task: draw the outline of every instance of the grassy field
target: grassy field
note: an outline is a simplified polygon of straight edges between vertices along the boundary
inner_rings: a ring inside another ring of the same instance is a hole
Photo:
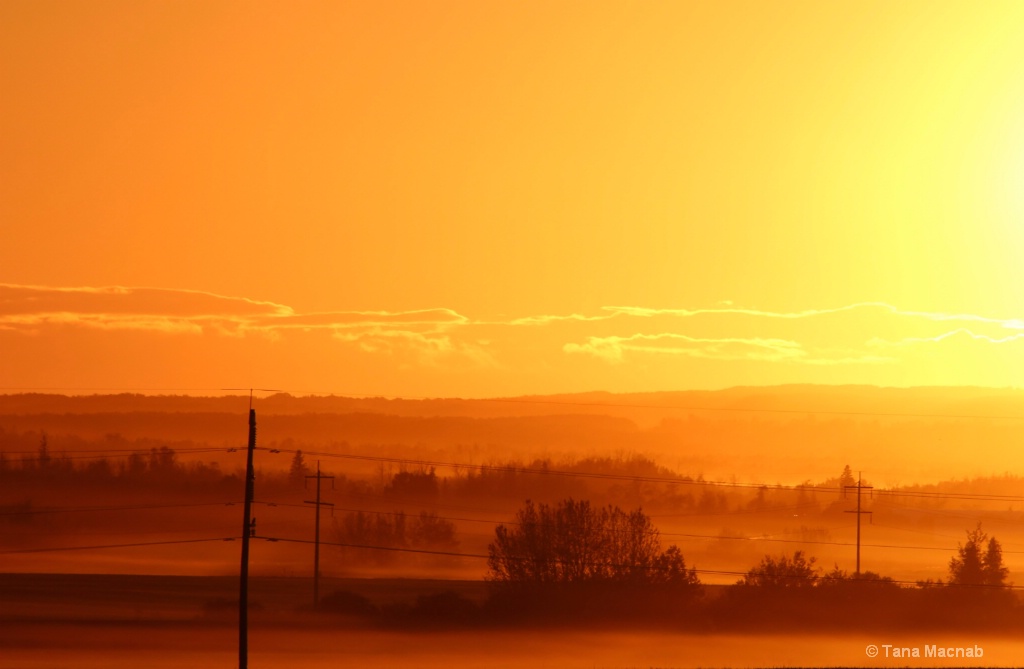
[[[867,644],[923,647],[927,644],[982,645],[984,657],[945,665],[950,666],[1016,666],[1024,656],[1024,641],[967,633],[915,634],[727,634],[654,631],[642,629],[483,629],[423,628],[406,630],[366,628],[343,616],[312,612],[312,579],[255,577],[251,581],[252,614],[249,635],[249,667],[256,669],[363,667],[441,668],[504,667],[511,669],[557,668],[823,666],[930,666],[935,660],[868,658],[864,652]],[[237,577],[148,576],[79,574],[0,574],[0,669],[51,669],[65,667],[96,669],[196,667],[237,667],[238,643],[236,625]],[[486,596],[485,582],[405,579],[322,579],[321,593],[345,591],[361,595],[378,607],[415,601],[417,597],[452,591],[477,602]]]
[[[86,574],[0,574],[0,623],[31,622],[100,622],[235,623],[240,582],[236,576],[153,576]],[[318,618],[312,616],[313,578],[291,577],[287,578],[251,577],[249,598],[252,624],[316,625]],[[486,597],[485,582],[417,579],[353,579],[321,578],[320,593],[324,598],[337,591],[353,592],[364,597],[377,606],[414,601],[417,597],[451,591],[478,603]]]

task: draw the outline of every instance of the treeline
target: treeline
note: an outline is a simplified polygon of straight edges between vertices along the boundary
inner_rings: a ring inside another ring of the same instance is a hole
[[[602,624],[654,626],[705,630],[883,629],[887,631],[915,629],[1006,630],[1024,624],[1024,608],[1010,586],[1000,543],[977,528],[969,532],[948,564],[949,580],[905,584],[872,572],[851,574],[837,567],[823,572],[814,558],[799,550],[790,555],[766,555],[731,586],[705,586],[677,546],[662,547],[658,530],[640,509],[627,512],[613,506],[595,507],[588,502],[569,499],[554,505],[527,503],[510,524],[499,526],[488,549],[488,595],[482,603],[451,592],[422,597],[411,603],[379,606],[352,592],[337,592],[323,600],[321,610],[367,624],[454,626],[481,625],[575,625]]]
[[[856,458],[861,463],[885,462],[888,482],[911,484],[920,479],[935,480],[954,470],[978,476],[1002,466],[1018,472],[1024,461],[1013,459],[1013,445],[1021,441],[1024,425],[1011,417],[1020,411],[1022,391],[1002,389],[782,386],[766,388],[735,388],[721,391],[624,395],[595,394],[482,401],[447,399],[421,400],[386,400],[381,398],[293,397],[284,394],[254,399],[264,448],[294,438],[304,450],[337,452],[347,440],[354,452],[438,460],[485,461],[496,454],[529,462],[539,454],[549,455],[556,461],[586,453],[611,456],[627,450],[645,453],[683,473],[759,472],[760,478],[793,482],[805,472],[815,481],[837,464]],[[49,430],[55,449],[72,451],[75,439],[99,441],[112,432],[129,440],[158,438],[169,445],[190,441],[200,445],[245,445],[247,397],[198,398],[194,397],[0,395],[0,451],[33,449],[29,433]],[[940,454],[932,446],[939,441],[945,445]]]
[[[374,471],[358,461],[328,460],[334,467],[343,466],[349,475],[336,474],[336,490],[339,497],[375,496],[400,504],[485,502],[493,506],[516,506],[525,498],[547,503],[569,496],[629,507],[641,506],[649,510],[719,514],[799,509],[802,516],[839,513],[850,508],[855,494],[849,488],[857,483],[848,465],[831,478],[797,485],[734,486],[728,481],[708,482],[700,475],[679,474],[639,454],[623,454],[613,457],[594,456],[576,459],[493,460],[484,464],[453,467],[443,474],[436,468],[378,462]],[[191,442],[162,443],[151,440],[127,440],[114,434],[77,452],[107,452],[108,456],[69,455],[67,450],[52,448],[44,432],[31,450],[6,451],[0,442],[0,478],[10,485],[43,486],[47,484],[182,489],[201,487],[240,492],[245,448],[202,448]],[[263,447],[257,472],[257,485],[263,491],[276,493],[305,486],[305,478],[313,469],[301,451],[291,441],[278,448]],[[899,507],[943,508],[947,502],[935,493],[981,493],[987,490],[1009,491],[1020,487],[1020,476],[1003,476],[900,488],[903,493],[925,492],[927,497],[898,497]],[[873,496],[863,501],[869,510],[876,500]]]
[[[147,449],[119,449],[127,451],[124,456],[87,458],[70,456],[65,452],[54,453],[49,446],[45,433],[35,453],[11,456],[0,450],[0,478],[9,486],[14,484],[36,486],[49,484],[111,486],[156,486],[183,487],[240,485],[241,477],[239,472],[224,474],[219,463],[196,460],[182,461],[176,450],[166,445],[152,446]]]
[[[706,587],[707,593],[698,598],[680,597],[671,590],[649,586],[553,585],[533,599],[507,597],[490,591],[482,601],[449,590],[408,600],[378,603],[349,590],[337,590],[322,597],[318,612],[343,617],[345,626],[451,628],[484,627],[601,627],[659,629],[716,633],[754,631],[779,633],[794,632],[876,631],[889,633],[936,630],[986,633],[1018,631],[1024,622],[1024,609],[1011,592],[997,595],[955,587],[905,587],[851,577],[843,580],[834,579],[808,589],[779,592],[768,588],[749,590],[737,585]]]
[[[485,501],[501,506],[515,506],[527,498],[546,502],[569,496],[597,499],[621,505],[715,512],[752,508],[765,509],[792,504],[791,488],[776,486],[746,492],[706,485],[702,477],[682,476],[640,455],[594,457],[556,462],[550,459],[494,461],[481,467],[456,468],[441,476],[435,467],[380,465],[377,471],[363,471],[361,475],[336,475],[335,490],[339,497],[375,496],[400,504]],[[104,456],[69,455],[67,451],[52,448],[45,433],[40,436],[34,450],[0,451],[0,479],[13,486],[43,488],[47,485],[182,490],[196,487],[240,492],[245,449],[200,449],[190,442],[179,442],[175,447],[150,440],[128,441],[114,434],[79,451],[112,453]],[[287,469],[257,467],[257,487],[266,494],[302,488],[313,469],[301,450],[287,449],[293,455],[274,455],[282,450],[266,448],[260,453],[271,453],[276,463],[288,464]],[[815,494],[799,492],[799,502],[814,503]],[[221,458],[231,463],[224,468]]]

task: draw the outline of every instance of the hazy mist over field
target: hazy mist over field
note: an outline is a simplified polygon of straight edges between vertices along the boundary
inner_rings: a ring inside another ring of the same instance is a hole
[[[0,669],[72,667],[447,667],[574,668],[812,666],[1024,666],[1024,195],[1024,3],[1013,0],[758,1],[486,0],[2,0],[0,21]]]
[[[919,585],[950,578],[950,562],[978,527],[999,541],[1008,583],[1024,571],[1024,504],[1012,454],[1024,431],[1024,398],[1019,391],[975,388],[898,389],[844,386],[781,386],[706,392],[540,396],[487,400],[256,396],[257,445],[251,568],[255,605],[253,651],[265,666],[287,666],[298,643],[306,666],[326,666],[336,659],[325,634],[362,629],[349,663],[385,658],[395,666],[471,666],[490,653],[501,666],[526,666],[543,657],[544,666],[727,666],[858,663],[863,645],[888,634],[905,639],[987,639],[987,660],[1014,657],[1020,649],[999,637],[1018,616],[1016,605],[934,598],[955,595]],[[195,626],[193,656],[200,663],[230,663],[230,628],[235,612],[248,397],[0,395],[0,551],[5,565],[5,620],[14,626],[5,641],[27,665],[49,621],[61,620],[69,647],[92,649],[105,635],[158,621]],[[589,613],[574,609],[577,594],[558,585],[543,615],[492,579],[497,530],[523,528],[523,508],[560,509],[567,499],[646,515],[657,552],[674,546],[700,589],[669,599],[641,590],[589,594]],[[812,557],[805,578],[818,583],[808,601],[773,595],[767,600],[741,586],[765,561]],[[863,604],[856,591],[834,590],[856,571],[857,476],[862,471],[861,570],[892,581],[868,587]],[[311,601],[316,471],[323,475],[320,562],[323,598],[315,610]],[[146,643],[156,667],[173,632],[163,629]],[[391,648],[393,635],[410,633],[415,652],[404,660]],[[452,644],[419,636],[422,626],[440,626]],[[75,625],[87,620],[107,631],[79,637]],[[1000,610],[998,617],[958,614],[977,605]],[[584,630],[611,627],[597,648]],[[870,612],[885,599],[897,623]],[[729,635],[760,634],[734,651]]]

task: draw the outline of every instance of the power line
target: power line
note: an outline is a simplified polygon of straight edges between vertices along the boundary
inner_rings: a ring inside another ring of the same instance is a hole
[[[113,511],[124,511],[181,508],[217,506],[233,506],[237,502],[210,502],[204,503],[158,504],[150,504],[115,506],[77,507],[29,508],[22,510],[11,510],[9,505],[5,511],[0,511],[0,516],[18,516],[57,513],[83,513]]]
[[[781,490],[802,490],[806,492],[838,492],[839,488],[832,488],[808,486],[785,487],[759,483],[749,483],[708,481],[678,477],[663,477],[636,475],[585,472],[507,465],[488,465],[380,456],[303,451],[303,455],[315,455],[321,457],[412,465],[424,467],[442,467],[504,473],[523,474],[553,475],[577,478],[587,478],[673,484],[678,485],[704,485],[741,488],[765,488]],[[273,452],[286,453],[296,453],[291,449],[265,449]]]
[[[314,455],[319,457],[410,465],[421,467],[442,467],[500,473],[545,475],[623,481],[641,482],[691,486],[707,486],[748,489],[766,489],[772,491],[839,494],[842,488],[810,485],[783,486],[779,484],[703,480],[677,476],[656,476],[587,472],[509,465],[490,465],[346,453],[315,452],[302,450],[304,455]],[[1024,502],[1024,496],[962,493],[935,493],[923,491],[906,491],[877,489],[874,494],[896,497],[914,497],[934,499],[953,499],[977,501],[1010,502]],[[296,449],[260,448],[271,453],[297,453]]]
[[[1001,502],[1017,502],[1024,501],[1024,496],[1014,495],[1004,495],[984,493],[945,493],[926,491],[906,491],[894,489],[875,489],[874,495],[894,497],[907,497],[925,499],[950,499]]]
[[[0,555],[15,554],[25,554],[68,551],[109,549],[169,545],[235,541],[236,537],[219,537],[215,538],[204,538],[125,543],[16,549],[0,550]],[[320,541],[321,545],[361,549],[424,554],[465,558],[486,559],[490,556],[485,554],[351,543]],[[838,542],[809,541],[692,534],[693,535],[679,534],[675,536],[687,536],[697,538],[754,541],[770,541],[788,543],[799,543],[850,546],[854,544]],[[935,550],[951,550],[939,547],[875,544],[864,544],[865,547],[900,549]],[[274,542],[313,544],[313,540],[254,535],[253,538]],[[725,575],[745,575],[749,572],[695,569],[697,573]],[[916,585],[917,581],[893,581],[894,583]],[[1006,553],[1024,553],[1024,551],[1002,551]],[[1023,590],[1024,586],[1005,586]]]
[[[233,542],[238,537],[219,537],[215,538],[205,538],[126,543],[17,549],[0,550],[1,555],[14,554],[26,554],[68,551],[110,549],[167,545],[219,542]],[[465,558],[486,559],[490,556],[485,554],[385,546],[339,542],[320,541],[321,545],[361,549],[424,554]],[[275,542],[313,544],[314,540],[263,536],[257,535],[252,538]],[[745,576],[748,572],[718,570],[694,569],[698,573]],[[866,544],[865,546],[884,548],[909,548],[939,550],[948,550],[939,548],[926,547]],[[751,540],[744,537],[712,537],[708,535],[691,535],[697,537]],[[916,585],[916,581],[892,581],[896,583]],[[1024,586],[1004,586],[1023,590]],[[798,540],[775,540],[779,541],[796,542]],[[834,543],[832,542],[804,542],[808,543]],[[847,547],[852,544],[836,543]]]
[[[237,537],[220,537],[218,538],[186,539],[178,540],[167,540],[161,541],[95,545],[54,547],[1,550],[0,554],[23,554],[67,551],[91,550],[136,547],[181,544],[188,544],[210,542],[227,542],[234,541]]]
[[[206,507],[215,506],[234,506],[238,502],[212,502],[206,503],[133,505],[98,507],[71,507],[44,509],[29,509],[17,511],[1,511],[0,516],[12,516],[59,513],[97,512]],[[686,539],[782,543],[790,543],[806,545],[825,545],[849,547],[856,545],[848,542],[829,541],[806,539],[787,539],[764,536],[715,535],[657,531],[658,535],[664,537],[678,537]],[[907,544],[864,544],[862,546],[871,548],[948,551],[953,549],[939,546],[923,546]],[[502,521],[487,519],[435,515],[438,519],[456,522],[471,522],[492,525],[518,525],[516,521],[506,520]],[[398,515],[405,512],[394,512],[338,507],[336,510],[351,513],[369,513],[377,515]],[[310,508],[303,504],[294,504],[283,502],[273,502],[260,500],[253,502],[273,507]],[[905,531],[915,531],[906,528],[884,525],[890,529]],[[1024,554],[1024,551],[1002,550],[1006,554]],[[956,516],[973,519],[971,516]],[[944,535],[935,535],[953,539]]]
[[[486,554],[411,548],[337,542],[321,542],[322,545],[330,545],[338,547],[433,555],[477,559],[489,559],[490,555]],[[694,572],[700,574],[727,575],[747,576],[750,572],[693,568]],[[257,536],[256,538],[271,542],[278,542],[312,544],[312,540],[279,537]],[[943,586],[982,587],[1005,589],[1024,589],[1024,586],[1005,585],[1001,586],[982,584],[942,584]],[[887,582],[899,585],[918,585],[918,581],[897,580],[893,579]],[[803,580],[809,577],[795,575],[787,576],[782,577]],[[875,581],[866,580],[861,582],[870,584]],[[526,560],[530,558],[523,557],[518,559]],[[553,560],[558,563],[562,560]],[[816,575],[814,578],[820,580]]]
[[[555,475],[576,478],[587,478],[694,486],[708,486],[747,489],[765,489],[777,491],[832,494],[841,492],[841,488],[815,485],[787,485],[751,482],[719,481],[701,480],[683,476],[656,476],[586,472],[509,465],[488,465],[394,457],[308,451],[303,454],[321,457],[431,467],[442,467],[490,472],[521,474]],[[898,498],[949,499],[968,501],[1013,502],[1024,502],[1024,496],[983,493],[958,493],[889,489],[876,489],[874,495]],[[95,460],[107,457],[129,457],[133,455],[152,456],[152,449],[114,449],[75,451],[76,455],[51,454],[53,460]],[[240,447],[206,447],[208,448],[170,449],[174,454],[229,453],[240,452]],[[0,451],[2,455],[17,455],[28,456],[39,455],[37,451]],[[257,448],[273,454],[282,453],[296,453],[295,449]]]
[[[144,392],[173,391],[177,392],[184,391],[193,391],[210,392],[224,390],[217,388],[187,387],[139,387],[61,386],[13,386],[7,387],[0,387],[0,391],[26,391],[31,392],[60,390],[69,391],[102,391],[123,394],[132,391]]]
[[[961,518],[978,522],[982,522],[1011,523],[1017,526],[1020,522],[1019,518],[1003,518],[995,516],[980,514],[963,514],[953,510],[937,509],[931,509],[893,504],[880,499],[880,503],[884,506],[888,506],[893,511],[917,513],[956,518]],[[1019,517],[1024,514],[1020,511],[1011,512]]]
[[[168,453],[157,448],[138,448],[130,449],[74,450],[74,455],[69,455],[64,451],[48,451],[48,456],[51,461],[56,461],[78,459],[91,459],[96,460],[109,457],[130,457],[134,455],[151,456],[155,451],[157,455]],[[235,452],[240,448],[224,447],[204,447],[200,448],[181,449],[167,448],[173,455],[221,452]],[[0,455],[7,456],[29,456],[32,462],[38,461],[39,449],[30,451],[8,451],[0,450]]]
[[[848,547],[857,546],[857,543],[806,539],[789,539],[777,538],[770,535],[759,536],[714,535],[691,533],[667,532],[656,530],[650,534],[662,537],[680,537],[686,539],[785,543],[805,545],[822,545]],[[436,519],[454,522],[471,522],[495,526],[502,525],[516,526],[522,524],[513,520],[500,521],[491,519],[470,518],[434,515]],[[928,546],[893,544],[860,544],[864,547],[871,548],[950,551],[955,549],[939,546]],[[394,516],[411,516],[403,511],[385,511],[336,507],[335,510],[348,513],[361,513]],[[310,508],[300,504],[280,503],[262,501],[258,503],[274,507]],[[1024,550],[1019,551],[1003,550],[1003,554],[1024,554]],[[321,540],[321,545],[335,545]]]
[[[308,455],[330,458],[363,460],[422,466],[445,467],[492,472],[523,474],[556,475],[578,478],[591,478],[611,480],[626,480],[630,482],[688,486],[706,486],[782,492],[837,494],[842,489],[816,486],[785,486],[754,483],[718,482],[680,477],[574,471],[560,469],[529,467],[510,465],[490,465],[365,455],[309,452]],[[873,494],[880,497],[970,501],[983,502],[1024,502],[1024,496],[962,493],[944,493],[923,491],[875,490]],[[722,512],[724,514],[769,512],[787,508],[800,508],[800,504],[792,506]],[[235,448],[190,449],[185,453],[236,452]],[[257,449],[273,453],[297,453],[293,449]],[[662,515],[709,515],[715,512],[701,511],[689,513]],[[151,455],[152,451],[129,450],[121,453]],[[929,510],[910,507],[895,507],[924,512]],[[808,507],[814,502],[807,502]]]

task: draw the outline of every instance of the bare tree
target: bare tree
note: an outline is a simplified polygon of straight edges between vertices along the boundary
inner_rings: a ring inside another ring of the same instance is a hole
[[[587,501],[567,499],[554,506],[527,501],[511,526],[500,525],[488,550],[489,581],[514,585],[598,582],[613,583],[698,585],[695,570],[687,569],[681,552],[674,546],[662,552],[659,534],[648,516],[639,509],[627,513],[616,507],[595,508]]]

